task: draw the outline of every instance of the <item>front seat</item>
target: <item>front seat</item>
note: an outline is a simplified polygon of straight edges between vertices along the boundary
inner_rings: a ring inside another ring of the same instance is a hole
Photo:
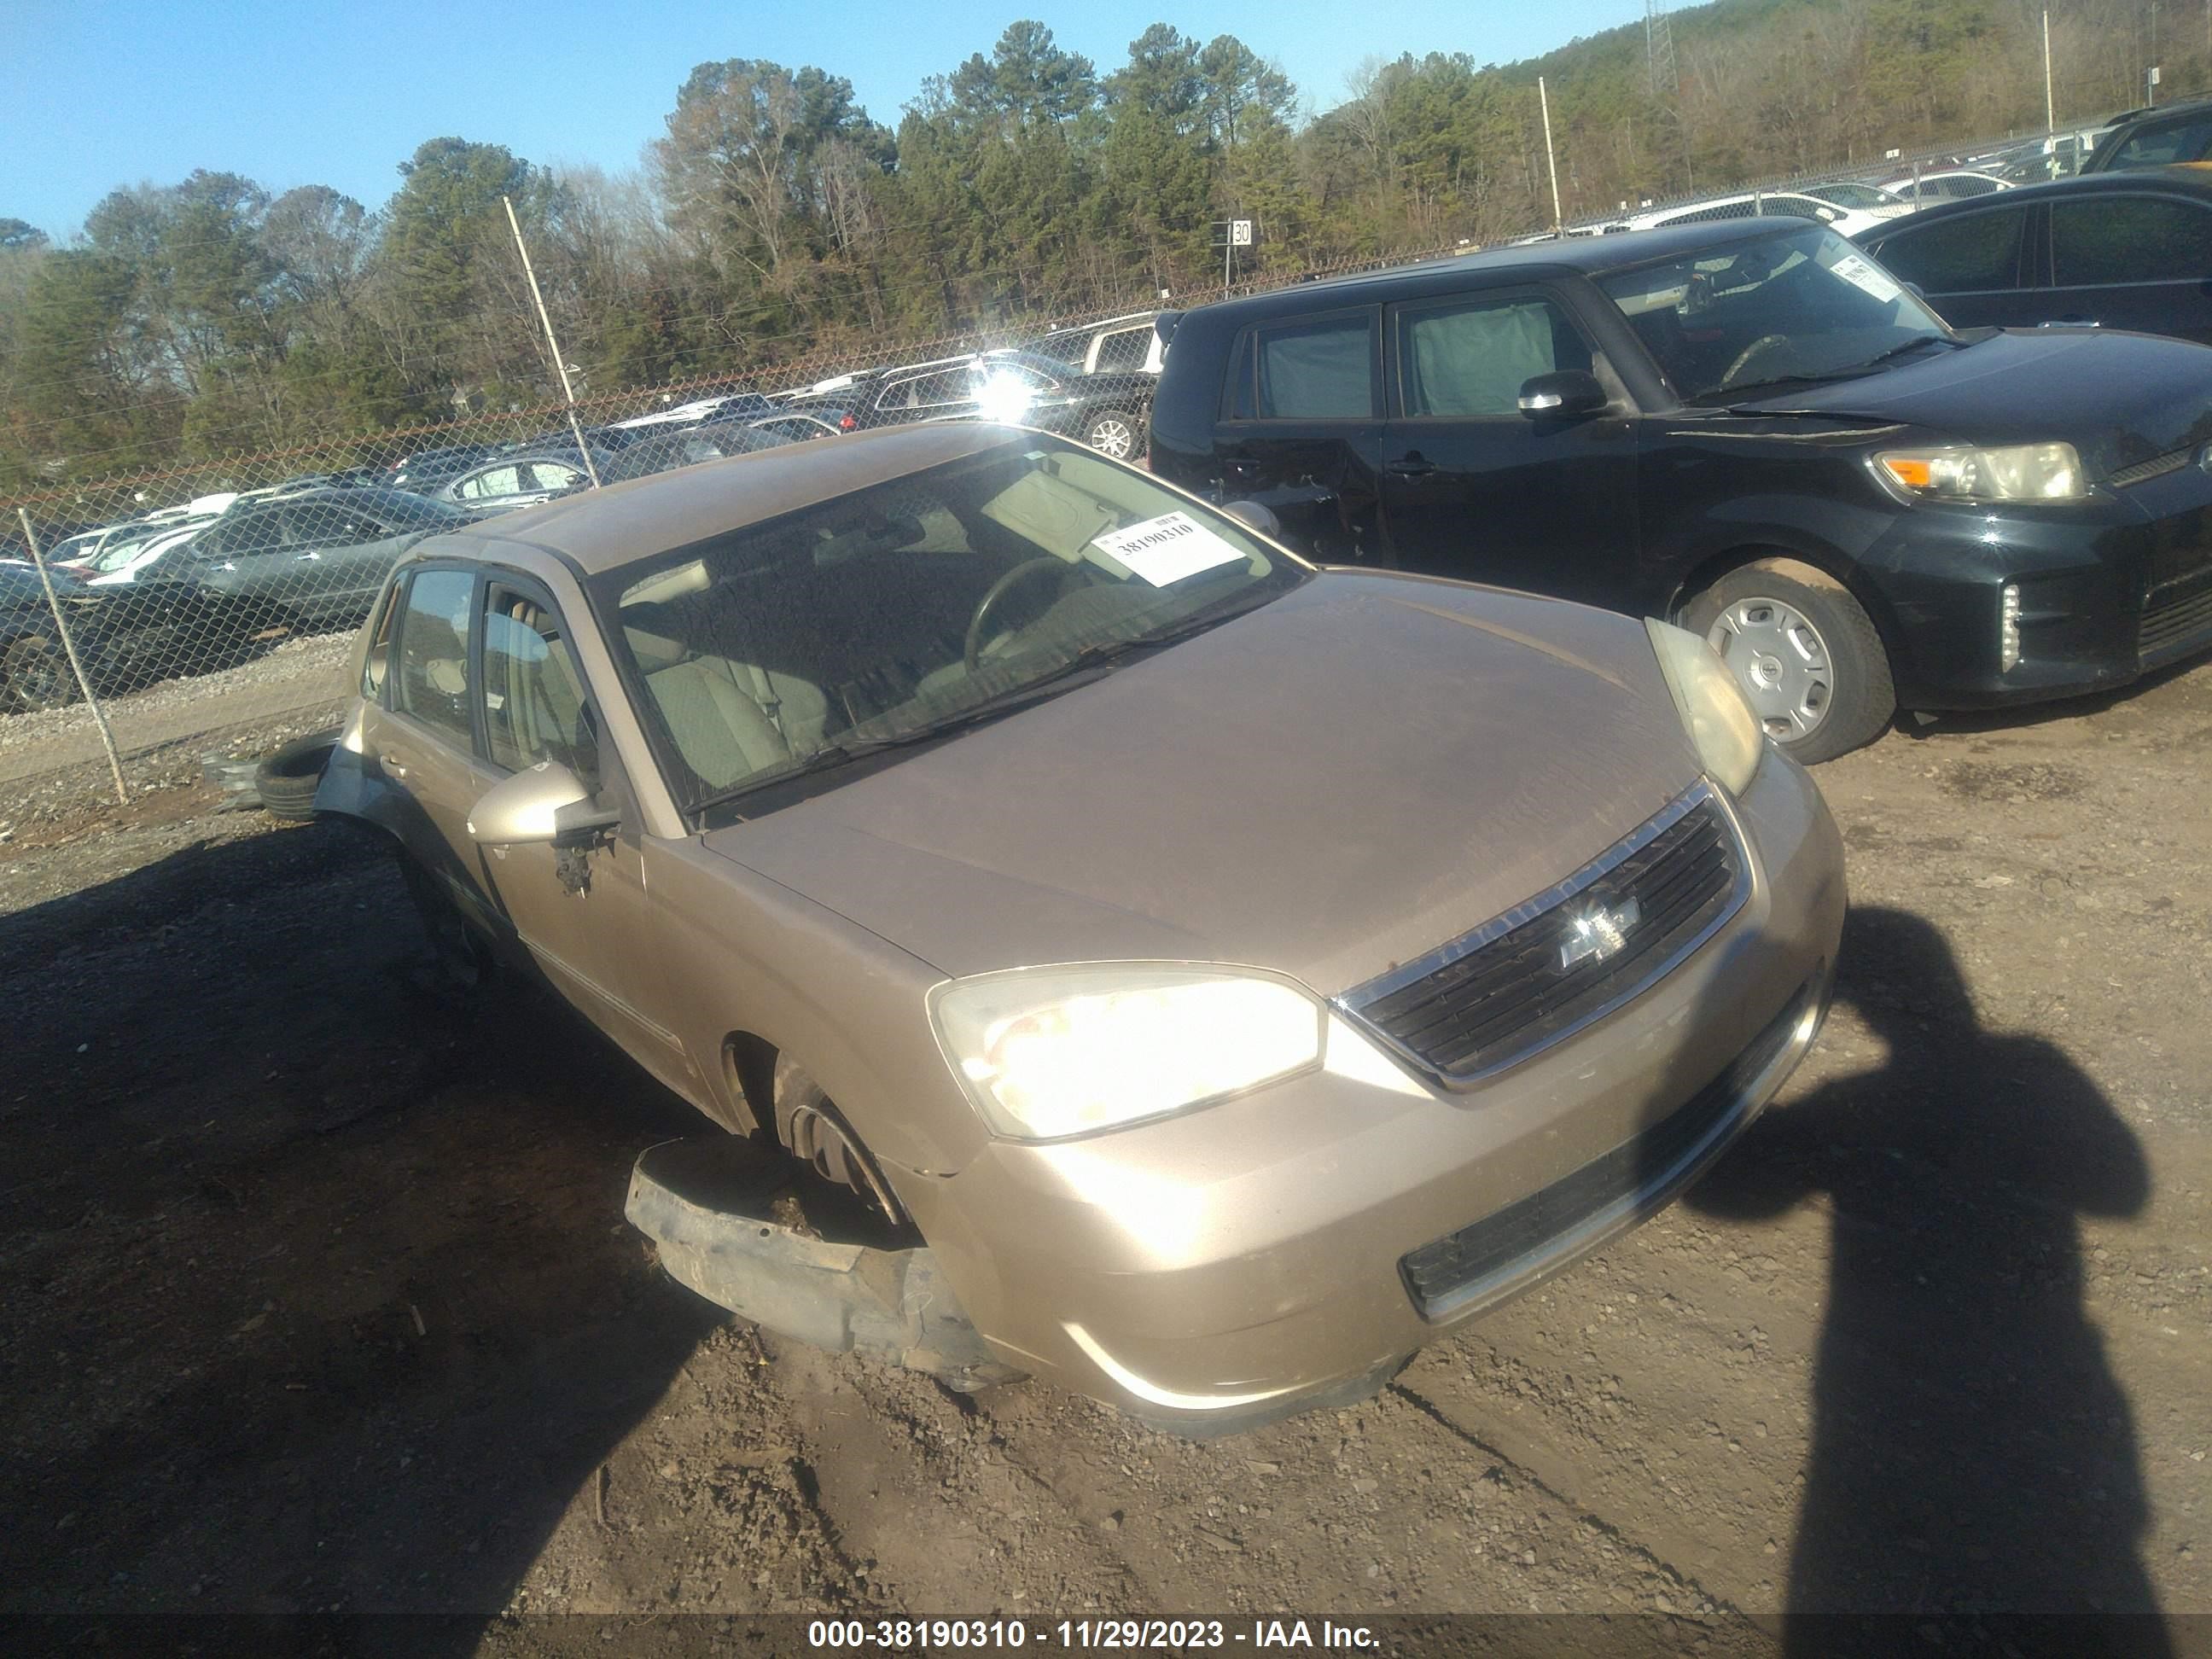
[[[680,757],[696,776],[710,789],[726,788],[759,770],[791,758],[791,749],[758,701],[740,690],[729,665],[714,658],[690,658],[678,643],[631,628],[626,631],[629,643]]]

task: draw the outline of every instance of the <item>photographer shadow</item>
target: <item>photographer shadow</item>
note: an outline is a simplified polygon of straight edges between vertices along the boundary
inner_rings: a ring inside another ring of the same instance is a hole
[[[1978,1628],[2002,1627],[2015,1650],[2164,1655],[2171,1646],[2136,1547],[2149,1518],[2128,1402],[2085,1310],[2078,1216],[2130,1217],[2147,1203],[2150,1174],[2141,1146],[2093,1082],[2054,1044],[1980,1027],[1950,946],[1929,922],[1896,910],[1854,908],[1847,924],[1838,995],[1889,1048],[1881,1069],[1837,1079],[1763,1119],[1686,1201],[1700,1212],[1742,1221],[1770,1218],[1812,1199],[1832,1215],[1831,1271],[1813,1386],[1811,1449],[1789,1579],[1787,1650],[1824,1655],[1907,1638],[1910,1632],[1861,1621],[1865,1614],[1966,1619]]]

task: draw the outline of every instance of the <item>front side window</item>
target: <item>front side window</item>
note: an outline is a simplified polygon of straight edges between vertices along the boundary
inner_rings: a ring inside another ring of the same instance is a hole
[[[398,653],[393,707],[440,732],[465,751],[473,746],[468,704],[467,643],[475,576],[466,570],[442,568],[422,570],[412,579],[399,620]]]
[[[585,476],[579,469],[557,462],[542,460],[527,465],[529,481],[526,487],[532,489],[561,491],[574,489],[585,482]]]
[[[2212,275],[2212,210],[2191,202],[2150,197],[2121,197],[2055,202],[2051,218],[2054,286],[2065,287],[2161,281],[2202,282]]]
[[[1307,570],[1231,520],[1067,441],[1024,432],[965,459],[805,508],[655,562],[620,568],[593,579],[592,606],[623,671],[674,793],[693,811],[730,803],[775,781],[831,770],[874,749],[915,744],[1085,675],[1267,602],[1306,579]]]
[[[1564,370],[1591,371],[1592,355],[1577,328],[1557,303],[1540,296],[1522,295],[1405,311],[1399,314],[1400,362],[1407,416],[1518,416],[1521,386],[1533,376]]]
[[[1373,337],[1376,322],[1372,312],[1360,312],[1262,329],[1257,332],[1257,413],[1261,419],[1370,419],[1376,413]]]
[[[480,665],[488,752],[494,764],[514,772],[548,760],[567,766],[591,787],[599,781],[597,741],[580,673],[558,613],[528,594],[493,586],[488,593]]]
[[[1893,276],[1915,283],[1929,294],[1954,294],[2006,290],[2018,286],[2019,255],[2028,211],[2024,208],[1993,209],[1966,214],[1901,232],[1882,242],[1880,258]]]
[[[1828,229],[1808,227],[1688,258],[1599,276],[1596,284],[1619,308],[1678,393],[1686,401],[1730,397],[1755,387],[1853,376],[1919,341],[1950,338],[1942,321],[1867,255]]]
[[[2212,112],[2199,119],[2182,121],[2140,131],[2124,139],[2104,165],[2104,170],[2130,170],[2201,160],[2212,144]]]

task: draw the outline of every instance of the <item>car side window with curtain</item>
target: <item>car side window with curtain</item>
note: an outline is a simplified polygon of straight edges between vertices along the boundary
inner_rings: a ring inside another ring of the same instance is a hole
[[[1533,376],[1564,370],[1590,371],[1591,354],[1572,322],[1557,304],[1540,296],[1524,295],[1399,313],[1399,346],[1406,414],[1409,416],[1518,416],[1521,386]]]
[[[2018,287],[2020,247],[2028,212],[2024,207],[1968,213],[1899,233],[1883,240],[1877,253],[1881,262],[1894,276],[1915,283],[1929,294],[2003,290]]]
[[[2065,287],[2156,281],[2203,281],[2212,277],[2212,210],[2191,202],[2148,197],[2121,197],[2057,202],[2051,204],[2054,286]]]
[[[459,569],[421,570],[412,580],[400,620],[394,708],[442,733],[465,751],[473,747],[468,703],[467,642],[474,584],[473,574]]]
[[[1257,336],[1258,376],[1257,413],[1263,419],[1370,419],[1376,415],[1372,313],[1363,312],[1263,330]]]
[[[547,760],[566,765],[593,789],[599,780],[597,738],[579,666],[560,616],[529,594],[491,586],[484,614],[480,684],[489,758],[497,766],[515,772]]]

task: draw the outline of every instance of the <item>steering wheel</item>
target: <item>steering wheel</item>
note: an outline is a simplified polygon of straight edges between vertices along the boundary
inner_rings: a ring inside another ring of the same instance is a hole
[[[1074,569],[1066,561],[1053,556],[1043,556],[1023,562],[1002,574],[983,595],[975,610],[964,636],[963,658],[965,668],[971,674],[978,670],[988,620],[994,608],[1007,593],[1024,583],[1048,572],[1056,573],[1065,580]]]
[[[1743,377],[1747,368],[1764,353],[1768,353],[1777,347],[1786,348],[1791,343],[1787,337],[1778,334],[1767,334],[1756,338],[1740,353],[1722,379],[1720,384],[1723,389],[1735,385]]]

